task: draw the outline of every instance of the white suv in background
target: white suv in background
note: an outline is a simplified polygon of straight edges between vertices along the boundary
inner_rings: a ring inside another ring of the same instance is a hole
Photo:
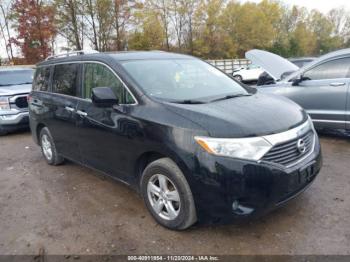
[[[252,64],[251,64],[246,67],[247,68],[242,68],[238,70],[235,70],[232,74],[235,79],[241,82],[244,81],[257,81],[261,73],[265,72],[264,71],[262,68],[256,65]]]

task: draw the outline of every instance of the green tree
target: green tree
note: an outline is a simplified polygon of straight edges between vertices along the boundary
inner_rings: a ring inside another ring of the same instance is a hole
[[[193,35],[193,53],[198,56],[208,58],[221,58],[234,57],[236,54],[236,48],[234,44],[230,38],[228,32],[224,29],[223,24],[223,20],[224,0],[208,0],[201,3],[198,8],[194,18],[194,25],[195,31]]]
[[[165,38],[164,33],[165,31],[163,27],[163,23],[161,21],[159,13],[150,10],[146,12],[141,11],[135,14],[137,20],[137,24],[141,25],[141,27],[136,27],[135,31],[129,35],[129,48],[132,50],[157,50],[166,49],[166,45],[164,40]]]
[[[309,26],[314,35],[316,39],[316,45],[314,53],[317,55],[327,53],[333,50],[340,48],[342,45],[342,38],[338,35],[334,35],[333,33],[335,30],[334,25],[330,19],[326,16],[318,11],[312,10],[310,17]]]
[[[84,17],[85,13],[83,0],[53,0],[56,8],[56,22],[58,26],[60,35],[61,35],[66,39],[68,43],[73,49],[77,50],[81,50],[84,48],[85,30],[86,25],[85,24]]]
[[[243,57],[246,51],[253,48],[266,49],[272,46],[277,34],[277,23],[280,18],[280,8],[275,2],[264,1],[257,5],[257,4],[248,2],[243,5],[232,0],[227,6],[224,11],[224,27],[228,32],[232,42],[236,43],[237,52],[240,57]]]

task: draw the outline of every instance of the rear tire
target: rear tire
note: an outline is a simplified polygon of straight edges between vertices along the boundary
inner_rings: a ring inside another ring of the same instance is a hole
[[[44,157],[46,161],[49,165],[58,165],[63,163],[64,162],[64,158],[60,156],[59,155],[56,149],[56,147],[50,132],[48,128],[46,127],[45,127],[41,129],[39,139],[40,137],[39,143],[40,141],[41,150]]]
[[[143,198],[147,208],[156,221],[164,227],[174,230],[183,230],[194,224],[197,220],[196,211],[191,190],[185,177],[175,162],[168,158],[161,158],[149,164],[143,172],[140,185]]]

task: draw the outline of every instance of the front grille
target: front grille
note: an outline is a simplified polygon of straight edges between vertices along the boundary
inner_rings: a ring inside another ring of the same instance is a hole
[[[18,108],[26,108],[28,107],[27,96],[22,96],[17,98],[16,97],[15,104]]]
[[[301,159],[305,156],[310,153],[313,148],[315,136],[312,130],[307,133],[295,139],[291,140],[276,145],[261,159],[264,161],[270,162],[278,164],[285,166],[289,166]],[[302,154],[298,148],[298,142],[301,138],[305,144],[305,150]]]

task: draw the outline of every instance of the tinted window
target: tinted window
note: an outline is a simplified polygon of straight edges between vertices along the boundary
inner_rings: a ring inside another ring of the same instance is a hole
[[[53,84],[52,82],[53,90],[54,92],[67,95],[76,96],[77,94],[77,88],[78,72],[79,64],[64,64],[62,65],[57,65],[54,67]]]
[[[46,91],[49,89],[50,71],[50,67],[41,67],[36,70],[35,78],[34,80],[33,89],[36,91]]]
[[[300,68],[304,65],[304,61],[293,61],[291,62]]]
[[[341,58],[343,59],[338,59],[327,62],[324,63],[304,73],[304,77],[305,77],[311,80],[332,79],[340,78],[344,78],[348,76],[348,74],[350,66],[350,58]]]
[[[254,64],[251,64],[246,67],[249,69],[259,69],[260,67]]]
[[[120,103],[127,104],[133,103],[135,102],[128,91],[125,89],[123,84],[110,69],[105,66],[101,64],[94,63],[88,64],[84,64],[84,98],[91,98],[91,93],[93,88],[98,87],[110,87],[114,92]]]
[[[8,70],[0,71],[0,86],[7,86],[16,85],[27,84],[31,84],[33,80],[33,76],[34,70],[30,69],[18,70],[20,69],[16,70]]]
[[[164,59],[160,60],[143,60],[125,61],[122,65],[132,78],[136,81],[147,95],[169,101],[180,100],[203,99],[210,97],[216,97],[230,94],[234,95],[241,94],[248,94],[247,90],[238,83],[214,67],[200,60],[194,59]]]

